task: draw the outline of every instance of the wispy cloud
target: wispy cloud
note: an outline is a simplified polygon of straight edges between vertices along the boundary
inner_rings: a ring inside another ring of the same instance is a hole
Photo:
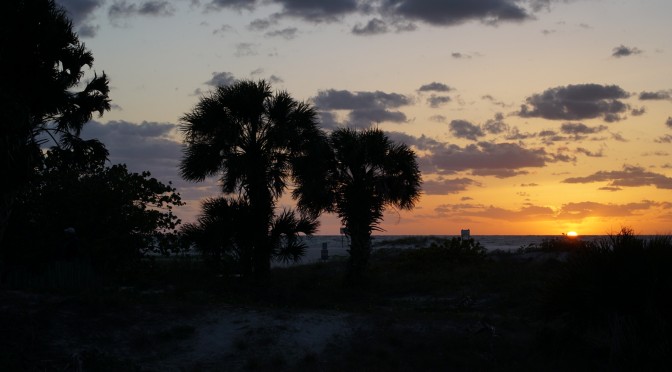
[[[653,186],[659,189],[672,189],[672,178],[665,176],[666,175],[646,171],[643,167],[628,165],[624,165],[622,170],[618,171],[600,171],[584,177],[573,177],[562,180],[563,183],[585,183],[608,182],[608,186],[617,187],[632,187]]]

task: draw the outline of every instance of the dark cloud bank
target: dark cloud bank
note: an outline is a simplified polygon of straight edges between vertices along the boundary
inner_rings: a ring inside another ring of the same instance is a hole
[[[387,122],[402,123],[407,121],[406,115],[403,112],[392,110],[400,107],[408,105],[412,103],[412,99],[404,95],[396,93],[387,93],[379,91],[369,92],[365,91],[353,92],[346,90],[340,90],[331,89],[323,91],[319,91],[317,95],[312,99],[317,109],[322,111],[323,126],[328,129],[332,129],[339,125],[335,120],[335,115],[330,111],[341,110],[349,111],[347,125],[359,128],[365,128],[380,122]]]
[[[534,94],[526,99],[526,104],[522,105],[518,114],[522,117],[538,117],[553,120],[576,120],[600,118],[607,122],[614,122],[622,119],[621,115],[628,110],[628,105],[621,100],[630,96],[626,91],[616,85],[582,84],[550,88],[539,94]]]
[[[536,11],[549,8],[553,0],[490,0],[484,1],[462,0],[445,1],[425,0],[332,0],[328,1],[316,0],[213,0],[206,3],[206,9],[216,10],[225,8],[250,10],[269,3],[280,6],[280,11],[272,15],[272,19],[291,17],[314,23],[339,21],[349,15],[357,15],[371,18],[366,22],[355,25],[352,29],[353,34],[365,36],[391,32],[411,31],[416,29],[415,22],[439,26],[450,26],[472,21],[477,21],[491,25],[507,22],[519,22],[533,19]]]

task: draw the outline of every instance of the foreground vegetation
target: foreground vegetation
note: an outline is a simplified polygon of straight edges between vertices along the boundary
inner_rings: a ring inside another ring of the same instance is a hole
[[[1,306],[3,338],[0,361],[1,370],[74,370],[70,354],[57,346],[69,337],[70,353],[74,344],[83,370],[155,370],[140,347],[137,354],[123,354],[52,331],[62,326],[57,314],[73,314],[94,333],[102,333],[111,325],[95,319],[114,317],[127,334],[124,343],[176,344],[173,353],[186,352],[203,325],[183,322],[204,311],[232,307],[276,312],[290,318],[305,312],[348,314],[353,324],[317,351],[290,350],[275,342],[292,329],[275,329],[275,337],[260,331],[271,332],[273,326],[263,325],[233,341],[236,356],[213,364],[184,364],[176,367],[185,370],[296,370],[528,370],[646,370],[670,364],[670,309],[665,299],[672,289],[672,240],[668,236],[643,241],[626,228],[621,233],[594,243],[562,238],[516,252],[487,252],[472,240],[448,239],[414,250],[379,248],[373,251],[369,275],[361,286],[345,286],[342,278],[348,262],[340,261],[273,269],[271,285],[261,290],[235,278],[219,276],[191,258],[146,262],[143,271],[124,278],[125,282],[88,292],[2,292],[3,302],[12,301],[15,306]]]

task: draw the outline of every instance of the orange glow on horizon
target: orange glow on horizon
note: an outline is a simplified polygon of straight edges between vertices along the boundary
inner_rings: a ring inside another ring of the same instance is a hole
[[[566,235],[569,237],[576,237],[578,236],[577,232],[573,231],[568,231]]]

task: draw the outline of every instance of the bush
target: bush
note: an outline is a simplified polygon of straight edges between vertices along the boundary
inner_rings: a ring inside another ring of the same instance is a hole
[[[473,238],[465,239],[458,237],[454,237],[450,239],[444,239],[440,241],[432,243],[429,247],[423,248],[403,250],[400,254],[399,261],[404,263],[419,270],[424,270],[438,266],[443,266],[448,263],[471,263],[483,261],[486,256],[486,249],[477,242]]]
[[[564,236],[544,239],[540,244],[532,243],[525,247],[521,246],[517,251],[517,253],[540,252],[576,252],[580,250],[584,250],[590,248],[593,244],[593,242],[585,241],[575,237]]]
[[[590,245],[572,255],[561,275],[550,284],[545,303],[549,315],[561,319],[578,334],[594,333],[599,343],[609,351],[613,363],[629,363],[640,366],[663,360],[670,361],[670,356],[663,350],[669,350],[672,345],[668,336],[672,319],[672,310],[666,298],[672,291],[672,239],[668,237],[658,237],[646,240],[636,237],[631,229],[623,228],[619,233]]]

